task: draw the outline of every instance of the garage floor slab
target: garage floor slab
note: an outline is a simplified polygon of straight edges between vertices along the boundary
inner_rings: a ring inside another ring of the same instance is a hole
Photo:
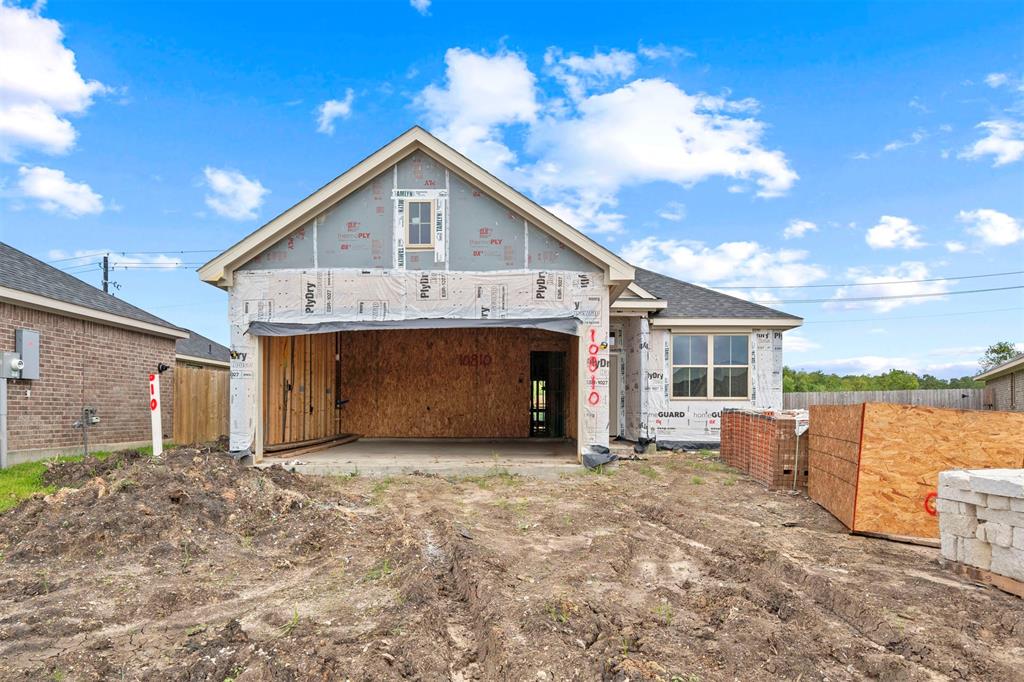
[[[392,476],[419,472],[443,476],[474,476],[502,472],[538,478],[557,479],[562,475],[579,473],[583,469],[578,462],[574,442],[557,439],[361,439],[351,443],[297,456],[266,457],[258,466],[282,465],[299,473],[329,475],[357,474],[372,476]]]

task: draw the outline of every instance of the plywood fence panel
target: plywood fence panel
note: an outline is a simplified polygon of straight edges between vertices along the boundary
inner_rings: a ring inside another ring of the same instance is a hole
[[[211,442],[229,433],[229,373],[227,369],[189,365],[178,362],[174,374],[175,407],[173,417],[173,441],[183,444]]]
[[[1024,413],[957,410],[869,402],[865,407],[864,426],[860,460],[860,470],[854,530],[927,538],[939,538],[937,517],[929,512],[928,497],[937,491],[939,471],[961,468],[1024,468]]]
[[[826,406],[813,404],[810,409],[808,494],[812,499],[830,512],[851,530],[854,524],[860,442],[863,413],[863,405]]]
[[[573,353],[577,337],[540,330],[512,329],[443,329],[435,330],[401,330],[341,332],[341,396],[348,400],[341,414],[342,430],[370,437],[479,437],[512,438],[529,436],[530,378],[530,351],[558,351],[567,352],[566,398],[573,410],[566,415],[568,433],[574,433],[576,386]]]

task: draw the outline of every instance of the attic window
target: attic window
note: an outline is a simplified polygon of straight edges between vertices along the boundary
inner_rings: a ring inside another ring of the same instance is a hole
[[[433,234],[433,201],[409,201],[407,205],[406,215],[407,219],[407,226],[408,248],[413,249],[417,248],[428,249],[434,247]]]

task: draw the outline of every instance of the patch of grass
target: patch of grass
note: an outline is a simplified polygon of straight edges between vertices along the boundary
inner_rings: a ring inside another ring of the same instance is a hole
[[[665,602],[658,605],[654,610],[655,614],[662,623],[666,626],[671,626],[673,614],[670,603]]]
[[[737,480],[737,476],[729,476],[722,481],[722,486],[732,486],[736,484]]]
[[[505,469],[495,467],[482,474],[450,478],[449,480],[453,482],[459,482],[475,484],[482,489],[489,489],[497,485],[512,486],[517,486],[522,483],[522,479],[519,475],[511,473]]]
[[[360,473],[358,467],[355,467],[353,471],[335,476],[335,479],[342,483],[347,482],[359,477]]]
[[[697,476],[693,476],[690,480],[691,485],[700,485],[704,483],[705,482],[703,478]]]
[[[17,506],[21,501],[28,498],[37,493],[51,494],[57,489],[53,486],[46,486],[43,481],[43,475],[47,469],[48,463],[61,462],[78,462],[84,459],[84,455],[73,455],[69,456],[60,456],[44,460],[22,463],[0,470],[0,513]],[[114,453],[110,451],[97,451],[89,454],[100,460],[105,460]],[[138,450],[147,454],[152,454],[152,446],[147,446]]]
[[[393,480],[389,477],[384,477],[375,482],[371,489],[372,494],[374,499],[374,503],[379,503],[392,484]]]
[[[197,634],[204,632],[208,629],[208,624],[199,624],[188,628],[185,632],[186,636],[191,637]]]
[[[284,637],[292,634],[298,625],[299,623],[299,615],[296,607],[293,611],[293,617],[278,630],[279,637]]]
[[[637,468],[638,473],[651,479],[656,479],[660,477],[660,475],[656,469],[648,464],[644,464]]]
[[[549,603],[547,606],[547,612],[552,621],[562,624],[568,623],[575,608],[575,607],[570,601],[563,601],[555,603]]]
[[[613,474],[615,470],[611,467],[604,464],[602,464],[590,469],[584,469],[585,473],[592,475],[601,476],[609,476]]]
[[[393,573],[394,569],[389,558],[385,557],[367,572],[365,579],[369,581],[376,581],[381,580]]]

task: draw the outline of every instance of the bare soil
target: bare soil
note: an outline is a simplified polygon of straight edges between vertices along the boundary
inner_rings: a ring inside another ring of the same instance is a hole
[[[124,452],[105,461],[55,466],[46,480],[67,487],[0,514],[0,679],[9,680],[544,680],[1019,680],[1024,660],[1024,601],[965,581],[939,567],[937,550],[848,535],[830,515],[802,495],[769,492],[710,458],[679,453],[653,455],[647,462],[624,462],[611,475],[581,474],[552,483],[499,475],[454,481],[420,475],[390,479],[301,477],[278,468],[260,471],[242,467],[221,452],[180,448],[157,460]]]

